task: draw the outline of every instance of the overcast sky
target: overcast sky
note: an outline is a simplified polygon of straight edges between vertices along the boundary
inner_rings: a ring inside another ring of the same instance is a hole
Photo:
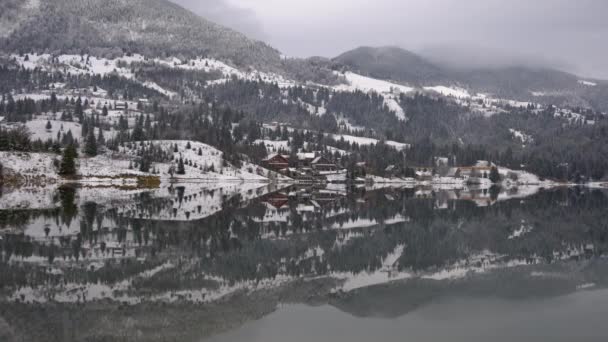
[[[608,79],[608,1],[599,0],[350,0],[172,0],[211,20],[238,30],[253,38],[263,40],[288,55],[301,57],[318,56],[332,57],[358,46],[373,46],[394,45],[440,58],[455,65],[504,65],[525,63],[535,65],[548,65],[587,76]]]

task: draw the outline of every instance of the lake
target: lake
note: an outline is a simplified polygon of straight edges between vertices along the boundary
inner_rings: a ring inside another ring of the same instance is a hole
[[[0,211],[0,341],[226,341],[422,341],[540,341],[605,341],[608,335],[603,319],[608,312],[608,263],[605,256],[608,244],[608,191],[586,188],[456,189],[334,185],[299,187],[284,187],[250,183],[190,183],[145,190],[127,188],[61,185],[36,191],[4,190],[0,198]]]

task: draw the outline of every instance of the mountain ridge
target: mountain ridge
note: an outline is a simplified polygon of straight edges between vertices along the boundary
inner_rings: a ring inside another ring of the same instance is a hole
[[[466,69],[454,69],[434,63],[422,56],[399,47],[391,46],[372,47],[364,46],[343,53],[331,60],[339,66],[371,77],[385,79],[402,84],[418,86],[425,85],[429,86],[441,84],[466,88],[474,93],[487,93],[501,97],[549,104],[564,105],[585,106],[604,111],[608,111],[608,82],[600,80],[592,80],[552,68],[519,66],[485,67]]]
[[[136,52],[153,56],[167,55],[192,57],[199,56],[207,56],[223,59],[242,67],[253,65],[257,67],[268,67],[280,64],[281,58],[279,51],[262,42],[251,39],[245,35],[207,20],[168,0],[46,0],[30,1],[10,0],[5,5],[18,20],[13,20],[14,26],[12,30],[3,30],[4,50],[14,52],[43,51],[60,51],[64,53],[93,53],[99,55],[110,55],[125,52]],[[10,24],[9,19],[0,17],[4,28]]]

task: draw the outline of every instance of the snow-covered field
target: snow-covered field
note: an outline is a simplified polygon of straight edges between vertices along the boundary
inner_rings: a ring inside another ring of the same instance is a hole
[[[102,76],[112,73],[138,82],[131,68],[131,63],[153,63],[170,68],[189,70],[196,70],[209,72],[216,71],[220,73],[223,79],[212,81],[208,84],[225,82],[232,77],[249,80],[260,80],[270,83],[276,83],[281,87],[290,87],[296,85],[296,82],[287,79],[280,75],[253,70],[247,72],[234,68],[225,63],[218,60],[206,58],[198,58],[190,60],[181,60],[175,57],[163,59],[159,58],[148,58],[138,54],[128,55],[112,59],[101,58],[87,55],[66,55],[52,56],[48,54],[27,54],[22,56],[12,55],[18,64],[26,69],[31,70],[38,67],[44,70],[58,70],[64,73],[98,75]],[[177,95],[174,91],[164,88],[153,82],[141,80],[141,84],[146,87],[169,97]]]
[[[82,129],[80,124],[76,122],[55,120],[35,119],[36,120],[27,121],[25,124],[31,134],[32,140],[37,140],[39,139],[43,141],[51,140],[56,141],[59,133],[60,137],[71,131],[73,137],[78,140],[81,140]],[[114,137],[117,132],[113,130],[109,131],[104,131],[104,137],[107,139]],[[51,129],[47,129],[46,126],[49,121],[51,125]],[[97,136],[98,128],[95,132]]]
[[[171,178],[169,170],[173,166],[177,171],[177,163],[180,158],[184,161],[185,175],[174,174],[173,180],[180,181],[215,181],[220,180],[241,182],[245,181],[260,182],[269,182],[269,177],[279,181],[285,181],[290,180],[281,175],[258,166],[244,161],[241,167],[237,168],[224,161],[222,152],[208,145],[196,142],[180,141],[154,141],[151,143],[172,154],[174,158],[174,162],[154,163],[151,169],[157,169],[162,180]],[[138,171],[134,162],[137,158],[138,143],[133,143],[132,148],[126,147],[121,147],[118,153],[108,152],[92,157],[81,156],[77,161],[79,175],[96,183],[95,177],[119,177],[124,175],[143,176],[154,176],[155,174]],[[45,177],[49,179],[59,179],[55,165],[55,160],[61,159],[57,154],[48,153],[0,152],[0,158],[5,168],[23,176],[32,177]],[[151,142],[143,142],[147,147]],[[173,152],[176,145],[178,152]],[[190,148],[185,147],[190,144]]]
[[[338,134],[327,134],[326,136],[332,137],[335,141],[339,141],[343,140],[350,143],[355,143],[359,145],[374,145],[379,143],[380,141],[377,139],[372,138],[360,137],[350,135]],[[391,146],[397,149],[397,150],[401,150],[409,148],[409,144],[401,143],[388,140],[390,141],[385,141],[385,145]]]
[[[597,86],[597,83],[589,81],[583,80],[579,80],[578,83],[585,86],[590,86],[592,87]]]
[[[340,76],[344,77],[348,84],[342,84],[334,87],[334,90],[346,92],[358,91],[369,92],[375,92],[383,96],[386,104],[390,110],[394,112],[398,119],[402,120],[406,120],[405,114],[403,109],[400,105],[397,100],[396,94],[406,94],[414,91],[414,88],[386,81],[363,76],[352,72],[348,72],[344,73],[336,73]]]
[[[217,180],[243,182],[241,181],[268,182],[270,177],[277,180],[288,180],[288,178],[276,173],[245,161],[239,169],[235,167],[223,159],[223,152],[203,143],[182,140],[176,141],[162,140],[160,141],[149,141],[142,143],[147,146],[153,145],[160,148],[164,151],[173,155],[173,162],[167,163],[157,163],[152,166],[159,170],[161,178],[167,178],[171,176],[169,171],[172,166],[177,171],[177,163],[181,158],[184,163],[185,174],[181,175],[174,173],[173,179],[179,181],[186,181],[191,180],[195,181],[208,180],[213,181]],[[118,149],[121,154],[132,157],[136,157],[139,147],[139,143],[135,143],[130,149],[127,145]]]
[[[460,99],[465,98],[470,98],[471,96],[467,90],[460,88],[456,87],[438,86],[432,86],[430,87],[424,87],[425,90],[432,91],[440,94],[444,96],[458,98]]]
[[[55,178],[56,170],[54,164],[54,160],[58,158],[59,155],[47,153],[6,152],[0,151],[0,159],[4,167],[9,170],[17,173],[20,175],[29,177],[42,176],[49,178]]]
[[[414,88],[386,81],[363,76],[352,72],[348,72],[344,73],[338,73],[339,76],[343,76],[349,84],[343,84],[333,87],[337,91],[355,91],[357,90],[367,92],[373,91],[379,93],[392,93],[397,92],[404,93],[408,93],[414,90]]]

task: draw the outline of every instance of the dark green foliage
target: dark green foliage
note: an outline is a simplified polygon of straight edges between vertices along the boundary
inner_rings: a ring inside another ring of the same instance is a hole
[[[96,156],[98,152],[98,148],[97,143],[95,136],[94,131],[91,129],[88,134],[86,140],[84,153],[91,157],[92,157]]]
[[[185,168],[183,158],[182,160],[181,156],[178,162],[177,172],[176,173],[180,175],[185,175]]]
[[[30,138],[30,134],[28,130],[23,126],[19,126],[12,129],[5,129],[0,126],[0,151],[27,151],[31,150],[32,146]]]
[[[76,175],[77,170],[76,169],[76,163],[75,159],[77,158],[77,152],[75,147],[72,143],[64,149],[60,165],[59,174],[63,176],[72,176]]]

